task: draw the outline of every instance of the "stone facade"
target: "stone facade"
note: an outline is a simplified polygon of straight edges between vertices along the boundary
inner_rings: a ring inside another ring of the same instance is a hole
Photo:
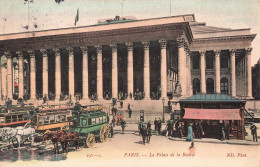
[[[120,23],[110,23],[91,26],[44,31],[15,34],[8,34],[0,36],[1,56],[7,58],[6,69],[2,64],[1,73],[1,87],[2,100],[13,99],[14,89],[12,85],[13,81],[12,77],[15,73],[12,69],[13,65],[12,60],[17,57],[18,61],[18,97],[23,97],[34,101],[45,96],[52,100],[59,101],[67,95],[73,102],[76,96],[81,96],[82,101],[87,101],[91,98],[96,97],[100,100],[115,98],[138,100],[157,100],[165,98],[185,98],[198,93],[204,94],[209,93],[225,93],[243,99],[252,99],[251,54],[251,43],[256,34],[250,34],[250,29],[230,29],[211,27],[196,21],[194,15],[182,15],[178,16],[142,20]]]

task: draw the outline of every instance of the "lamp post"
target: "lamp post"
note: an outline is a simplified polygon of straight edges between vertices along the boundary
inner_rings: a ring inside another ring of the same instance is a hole
[[[163,111],[162,122],[165,123],[164,112],[164,108],[165,98],[162,99],[163,107]]]

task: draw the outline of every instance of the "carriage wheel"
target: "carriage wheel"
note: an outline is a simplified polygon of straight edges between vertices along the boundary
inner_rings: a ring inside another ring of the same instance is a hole
[[[100,132],[100,140],[101,142],[105,142],[106,141],[108,137],[110,132],[109,133],[109,128],[108,124],[105,124],[101,127]]]
[[[19,144],[18,145],[18,141],[16,137],[14,137],[12,139],[11,138],[12,144],[14,148],[18,148]]]
[[[86,139],[86,144],[88,148],[92,147],[94,145],[95,141],[95,136],[93,134],[89,134]]]

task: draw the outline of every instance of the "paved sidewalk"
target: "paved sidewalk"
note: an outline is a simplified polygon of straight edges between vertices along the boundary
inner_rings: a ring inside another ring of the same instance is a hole
[[[260,142],[252,142],[251,138],[250,136],[246,136],[246,140],[226,140],[222,141],[218,139],[208,138],[196,139],[192,140],[195,142],[208,143],[227,144],[244,145],[260,145]],[[138,124],[126,124],[125,131],[125,133],[130,134],[134,134],[139,133],[138,126]],[[182,141],[186,142],[186,139],[184,138],[169,137],[169,140],[176,141]],[[116,125],[114,128],[114,132],[117,133],[121,133],[122,130],[121,127]],[[162,124],[162,130],[165,129],[166,125],[166,123]],[[157,132],[153,130],[152,133],[153,135],[157,135]],[[152,126],[152,130],[154,128],[153,124]]]

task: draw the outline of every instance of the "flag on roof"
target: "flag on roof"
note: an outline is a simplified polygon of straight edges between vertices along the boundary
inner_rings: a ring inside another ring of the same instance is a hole
[[[79,9],[78,7],[77,12],[75,19],[75,27],[77,22],[78,22],[79,18]]]

